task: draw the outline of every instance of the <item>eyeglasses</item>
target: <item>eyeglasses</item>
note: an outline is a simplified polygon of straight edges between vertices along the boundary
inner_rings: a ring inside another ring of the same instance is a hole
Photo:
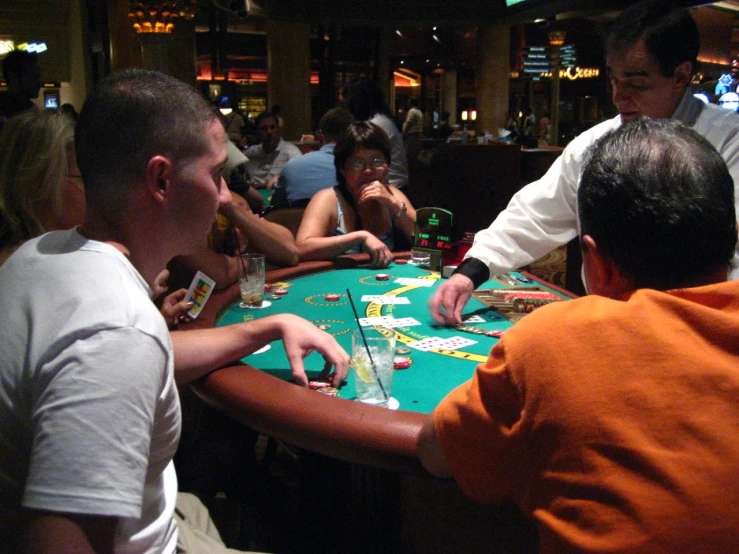
[[[379,169],[386,165],[386,160],[383,158],[374,158],[368,161],[360,158],[350,158],[346,163],[346,168],[357,171],[361,171],[368,167],[374,170]]]

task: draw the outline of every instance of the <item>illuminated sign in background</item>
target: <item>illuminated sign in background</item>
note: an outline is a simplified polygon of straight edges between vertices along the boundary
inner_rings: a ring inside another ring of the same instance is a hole
[[[48,50],[47,44],[44,42],[25,42],[21,43],[16,46],[13,40],[0,40],[0,56],[3,56],[15,49],[28,51],[29,52],[39,54]]]

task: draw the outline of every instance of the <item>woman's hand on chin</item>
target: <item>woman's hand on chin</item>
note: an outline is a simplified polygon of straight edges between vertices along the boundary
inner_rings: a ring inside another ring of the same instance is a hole
[[[379,181],[375,181],[361,188],[358,200],[358,204],[362,204],[373,201],[385,206],[393,206],[393,195],[388,186]]]

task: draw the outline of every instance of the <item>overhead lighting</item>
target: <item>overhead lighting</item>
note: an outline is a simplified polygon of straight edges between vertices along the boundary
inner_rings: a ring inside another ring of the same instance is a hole
[[[442,44],[442,43],[436,34],[433,34],[432,37],[437,43]]]
[[[176,18],[193,19],[198,8],[197,0],[183,0],[148,2],[140,2],[133,0],[129,0],[129,11],[128,15],[137,33],[161,33],[168,34],[173,32]]]
[[[400,38],[405,38],[399,29],[396,29],[395,32]]]

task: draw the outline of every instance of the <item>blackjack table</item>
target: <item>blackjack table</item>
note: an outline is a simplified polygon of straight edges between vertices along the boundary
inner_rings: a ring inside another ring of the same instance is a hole
[[[360,319],[369,319],[374,325],[365,322],[364,329],[375,327],[395,335],[396,356],[409,360],[410,366],[394,371],[391,395],[393,410],[365,404],[355,401],[355,373],[353,369],[334,397],[295,385],[291,380],[290,367],[281,342],[277,341],[231,365],[214,372],[192,385],[195,392],[208,403],[255,429],[308,450],[343,460],[396,471],[423,473],[415,453],[415,436],[426,415],[454,388],[471,378],[477,365],[485,361],[490,350],[500,339],[483,333],[503,332],[513,324],[510,318],[474,297],[465,306],[464,317],[471,318],[467,331],[435,325],[428,310],[428,300],[442,281],[440,273],[407,263],[408,253],[398,253],[390,267],[382,269],[369,268],[366,255],[346,256],[332,262],[307,262],[296,267],[268,271],[266,280],[272,289],[265,294],[264,308],[255,309],[241,308],[238,284],[211,296],[199,317],[188,327],[226,326],[281,313],[291,313],[305,318],[334,336],[347,352],[351,354],[351,334],[358,326],[352,302]],[[566,298],[568,293],[525,272],[512,272],[501,278],[492,279],[479,287],[478,291],[508,288],[518,290],[544,290]],[[316,379],[325,365],[319,353],[312,353],[304,361],[309,379]],[[439,340],[440,347],[431,344],[419,349],[413,346],[428,339]],[[394,319],[406,324],[394,327]]]

